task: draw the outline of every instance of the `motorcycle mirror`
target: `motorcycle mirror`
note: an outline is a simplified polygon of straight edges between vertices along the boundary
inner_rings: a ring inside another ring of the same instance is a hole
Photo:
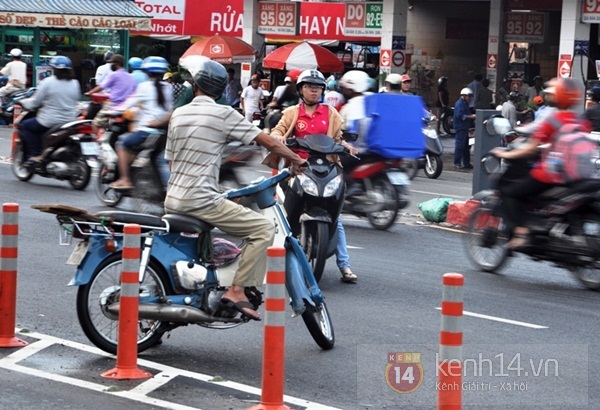
[[[481,160],[481,167],[485,175],[489,175],[500,171],[501,164],[501,160],[497,157],[490,154],[486,154]]]
[[[495,115],[484,121],[484,125],[487,133],[491,135],[503,135],[511,130],[511,126],[509,120],[499,115]]]

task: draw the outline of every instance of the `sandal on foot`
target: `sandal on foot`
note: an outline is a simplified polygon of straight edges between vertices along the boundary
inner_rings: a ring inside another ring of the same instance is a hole
[[[235,302],[227,298],[223,297],[220,302],[231,309],[238,311],[243,317],[251,320],[260,321],[260,317],[252,314],[248,313],[248,311],[243,309],[248,309],[255,313],[257,312],[254,309],[254,305],[248,301],[241,301]]]
[[[513,251],[518,251],[530,247],[530,239],[529,234],[515,233],[509,242],[506,243],[506,249]]]
[[[134,188],[133,185],[129,185],[120,183],[113,183],[109,185],[109,187],[115,190],[131,190]]]
[[[358,279],[357,275],[356,275],[352,272],[350,268],[347,267],[340,270],[342,275],[341,281],[347,283],[356,283]]]

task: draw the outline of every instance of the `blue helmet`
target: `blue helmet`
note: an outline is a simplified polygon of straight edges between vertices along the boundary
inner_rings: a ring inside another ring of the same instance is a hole
[[[56,56],[51,59],[49,64],[52,68],[57,69],[71,69],[72,67],[72,63],[70,59],[68,57],[64,56]]]
[[[337,81],[333,79],[332,79],[328,81],[326,86],[327,90],[336,90],[338,85]]]
[[[128,61],[128,63],[129,67],[133,70],[137,70],[141,69],[143,62],[143,61],[141,58],[137,57],[131,57]]]
[[[159,74],[167,72],[169,67],[167,60],[162,57],[155,56],[151,56],[144,59],[141,66],[141,69],[146,71],[149,73],[157,73]]]

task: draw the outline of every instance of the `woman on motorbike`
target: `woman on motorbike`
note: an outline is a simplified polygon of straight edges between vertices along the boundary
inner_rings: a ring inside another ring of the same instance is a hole
[[[540,145],[548,143],[554,144],[554,138],[560,127],[556,127],[555,123],[567,124],[579,121],[577,115],[568,109],[581,102],[582,94],[578,85],[574,79],[570,78],[551,79],[544,91],[549,105],[557,108],[556,112],[552,113],[551,119],[545,119],[536,129],[527,143],[513,150],[508,151],[502,148],[494,148],[490,153],[499,158],[509,160],[534,157],[537,153]],[[529,230],[525,225],[525,218],[526,214],[523,210],[526,200],[533,198],[556,185],[549,174],[544,168],[541,160],[537,160],[532,169],[524,178],[517,183],[499,187],[502,198],[502,212],[506,217],[508,227],[511,233],[511,239],[506,246],[512,250],[527,247],[529,243]],[[582,126],[589,131],[589,124],[583,121]]]
[[[280,121],[271,132],[272,136],[284,143],[288,137],[303,138],[307,135],[316,134],[325,134],[347,147],[351,154],[356,154],[358,151],[341,139],[343,121],[336,109],[328,105],[319,103],[326,86],[326,81],[322,73],[316,70],[305,70],[299,76],[296,85],[301,102],[284,110]],[[350,268],[349,256],[347,250],[345,232],[340,218],[338,218],[338,241],[336,251],[336,263],[342,275],[342,281],[351,283],[357,281],[357,277]],[[297,152],[303,159],[309,155],[304,152]]]
[[[120,177],[110,185],[114,189],[128,190],[133,188],[132,182],[130,178],[129,166],[135,156],[153,128],[164,127],[172,112],[172,100],[173,96],[171,85],[161,79],[168,70],[168,62],[162,57],[151,56],[144,59],[141,68],[148,74],[149,80],[139,84],[134,94],[115,109],[122,111],[135,107],[140,107],[137,116],[138,121],[133,133],[123,134],[123,139],[119,141],[117,149],[119,173]]]
[[[32,165],[40,161],[43,145],[42,136],[52,127],[76,120],[77,116],[77,104],[81,96],[79,81],[73,78],[72,63],[68,57],[62,56],[57,56],[51,59],[50,64],[53,70],[53,75],[43,80],[33,96],[20,102],[25,110],[37,110],[36,116],[22,122],[20,126],[20,138],[27,143],[27,164]]]

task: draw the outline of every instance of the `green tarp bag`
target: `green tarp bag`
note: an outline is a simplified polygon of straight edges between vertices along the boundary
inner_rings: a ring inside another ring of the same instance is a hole
[[[447,214],[449,204],[457,199],[445,198],[435,198],[427,201],[422,202],[417,205],[425,219],[432,222],[445,222]]]

